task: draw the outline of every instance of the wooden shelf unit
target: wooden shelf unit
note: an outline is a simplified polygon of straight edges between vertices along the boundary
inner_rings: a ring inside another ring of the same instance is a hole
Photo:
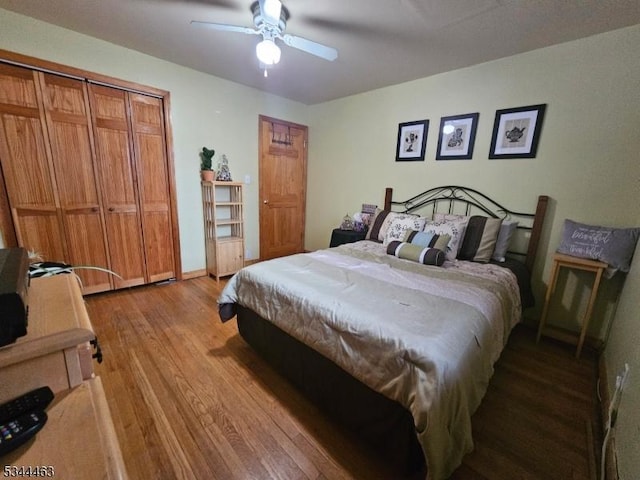
[[[244,237],[243,184],[239,182],[226,182],[220,181],[208,182],[201,182],[202,189],[206,255],[207,273],[213,276],[219,281],[220,277],[234,274],[244,266]]]

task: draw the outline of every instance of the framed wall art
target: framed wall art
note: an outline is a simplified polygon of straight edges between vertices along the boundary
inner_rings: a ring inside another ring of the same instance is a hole
[[[489,155],[489,159],[512,158],[535,158],[541,130],[546,104],[541,104],[508,109],[497,110],[495,118]]]
[[[398,133],[396,155],[396,161],[424,161],[429,120],[412,121],[399,124]]]
[[[472,159],[479,113],[468,114],[444,117],[441,118],[436,155],[436,160],[451,160]]]

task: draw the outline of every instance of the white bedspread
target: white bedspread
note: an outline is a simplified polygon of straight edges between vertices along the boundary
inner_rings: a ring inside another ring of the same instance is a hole
[[[441,267],[426,266],[386,255],[383,245],[363,241],[331,249],[285,257],[252,265],[241,270],[229,281],[218,300],[218,304],[237,303],[249,308],[325,356],[371,388],[400,403],[411,412],[428,467],[428,478],[435,480],[447,477],[459,466],[464,455],[472,450],[471,416],[479,405],[493,372],[493,366],[507,341],[509,333],[521,317],[520,298],[515,276],[500,266],[467,262],[447,262]]]

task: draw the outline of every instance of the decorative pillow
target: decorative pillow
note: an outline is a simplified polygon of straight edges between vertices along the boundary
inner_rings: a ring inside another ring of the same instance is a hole
[[[365,238],[379,242],[383,242],[385,239],[387,231],[392,221],[399,218],[419,218],[418,215],[397,212],[393,212],[386,210],[376,209],[375,215],[371,222],[369,230]]]
[[[387,247],[387,253],[403,259],[409,260],[427,265],[433,265],[440,266],[444,263],[446,255],[442,250],[428,247],[424,247],[406,242],[396,241],[391,241]]]
[[[410,231],[421,231],[426,223],[426,219],[424,217],[410,216],[394,216],[394,217],[390,222],[385,235],[383,243],[384,245],[388,245],[392,241],[401,241],[405,235],[405,232]]]
[[[406,230],[402,241],[423,247],[427,247],[434,248],[439,250],[446,251],[447,245],[451,239],[451,235],[443,234],[439,235],[432,232],[419,232],[410,230]]]
[[[597,260],[607,263],[612,270],[611,275],[618,270],[625,272],[629,271],[631,262],[640,233],[640,228],[617,228],[587,225],[566,219],[563,226],[562,240],[557,252],[577,257]]]
[[[506,254],[509,247],[510,241],[518,225],[518,221],[503,220],[500,229],[493,253],[491,258],[496,261],[501,262],[505,262],[506,258]]]
[[[457,258],[464,260],[468,260],[482,263],[486,263],[490,260],[495,248],[496,242],[503,219],[499,218],[492,218],[484,216],[475,215],[471,216],[466,227],[464,238],[459,252]]]
[[[466,224],[466,220],[457,220],[459,221],[426,222],[423,232],[427,233],[431,232],[440,235],[444,234],[452,236],[445,251],[447,260],[455,260],[463,240]]]

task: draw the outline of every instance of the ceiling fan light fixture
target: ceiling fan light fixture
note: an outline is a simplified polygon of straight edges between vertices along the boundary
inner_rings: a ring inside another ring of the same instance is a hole
[[[273,65],[277,64],[280,60],[281,54],[281,50],[275,43],[272,39],[264,39],[256,45],[256,53],[257,57],[263,64],[268,65]]]

